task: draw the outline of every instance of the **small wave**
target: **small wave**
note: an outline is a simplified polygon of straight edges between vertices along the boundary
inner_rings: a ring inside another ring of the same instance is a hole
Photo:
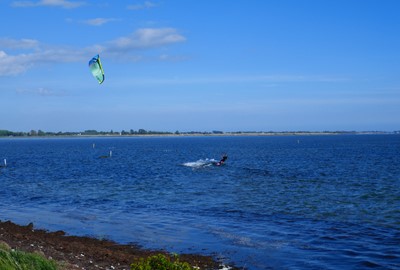
[[[216,229],[210,228],[210,232],[225,241],[229,241],[235,245],[235,246],[239,246],[251,248],[264,249],[268,247],[276,248],[280,248],[284,245],[283,243],[277,244],[279,243],[268,243],[264,241],[255,239],[247,236],[240,235],[236,233],[227,231],[221,228]]]
[[[211,166],[219,161],[215,160],[216,159],[201,159],[194,162],[187,162],[182,165],[184,166],[194,168],[202,168]]]
[[[363,269],[364,267],[368,268],[377,268],[382,266],[374,262],[368,260],[364,260],[360,262],[359,263],[359,264]]]
[[[212,232],[212,233],[224,239],[232,241],[235,245],[237,245],[249,247],[256,247],[257,245],[248,237],[242,236],[232,233],[225,231],[221,229],[217,229],[213,231]]]

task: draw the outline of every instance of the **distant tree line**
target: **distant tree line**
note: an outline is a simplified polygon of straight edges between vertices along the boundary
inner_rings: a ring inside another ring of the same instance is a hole
[[[80,133],[78,132],[47,132],[40,130],[32,130],[28,132],[15,132],[7,130],[0,130],[0,137],[7,137],[5,136],[12,137],[29,137],[48,136],[55,136],[59,135],[66,136],[77,135]]]
[[[131,130],[114,131],[112,130],[108,131],[86,130],[82,132],[48,132],[40,130],[32,130],[28,132],[15,132],[7,130],[0,130],[0,137],[35,137],[58,136],[122,136],[145,135],[224,135],[244,135],[249,134],[272,135],[296,135],[319,134],[400,134],[400,131],[387,132],[379,131],[365,131],[361,132],[355,131],[285,131],[278,132],[274,131],[246,131],[226,132],[215,130],[210,132],[202,131],[187,131],[183,132],[177,131],[173,132],[155,131],[148,131],[144,129],[140,129],[136,130],[130,129]]]
[[[6,130],[0,130],[0,137],[33,137],[56,136],[110,136],[147,135],[180,135],[213,134],[224,134],[224,132],[222,131],[202,132],[198,131],[182,132],[178,131],[174,132],[156,131],[141,129],[136,130],[130,129],[131,130],[114,131],[112,130],[108,131],[86,130],[82,132],[48,132],[40,130],[32,130],[28,132],[17,132]]]

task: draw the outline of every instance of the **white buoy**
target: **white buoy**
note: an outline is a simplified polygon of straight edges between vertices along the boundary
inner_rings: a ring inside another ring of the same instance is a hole
[[[93,143],[93,150],[95,147],[95,143]]]
[[[112,151],[110,150],[109,156],[112,157]]]
[[[8,166],[7,165],[7,161],[8,160],[4,159],[4,167]]]

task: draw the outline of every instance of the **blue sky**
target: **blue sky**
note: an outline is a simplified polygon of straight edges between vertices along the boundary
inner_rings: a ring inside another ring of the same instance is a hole
[[[42,130],[46,131],[121,130],[140,129],[164,131],[269,131],[382,130],[387,131],[400,130],[400,1],[378,0],[286,0],[262,1],[234,0],[170,1],[52,0],[8,1],[0,0],[0,129],[19,131]],[[105,82],[100,86],[90,73],[87,62],[96,54],[100,54],[105,72]]]

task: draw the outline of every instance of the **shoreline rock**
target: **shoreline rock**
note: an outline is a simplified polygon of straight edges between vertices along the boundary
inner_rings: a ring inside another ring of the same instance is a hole
[[[158,250],[147,250],[135,245],[122,245],[109,240],[102,240],[86,237],[71,236],[62,231],[51,232],[40,229],[35,229],[32,223],[25,226],[18,225],[10,221],[0,221],[0,242],[4,242],[13,249],[27,252],[38,253],[42,255],[46,258],[58,261],[68,269],[130,269],[130,264],[142,258],[146,258],[153,255],[163,253],[161,254],[169,255],[168,251]],[[213,257],[193,254],[180,254],[180,260],[187,262],[191,265],[200,267],[200,269],[219,269],[221,266]]]

